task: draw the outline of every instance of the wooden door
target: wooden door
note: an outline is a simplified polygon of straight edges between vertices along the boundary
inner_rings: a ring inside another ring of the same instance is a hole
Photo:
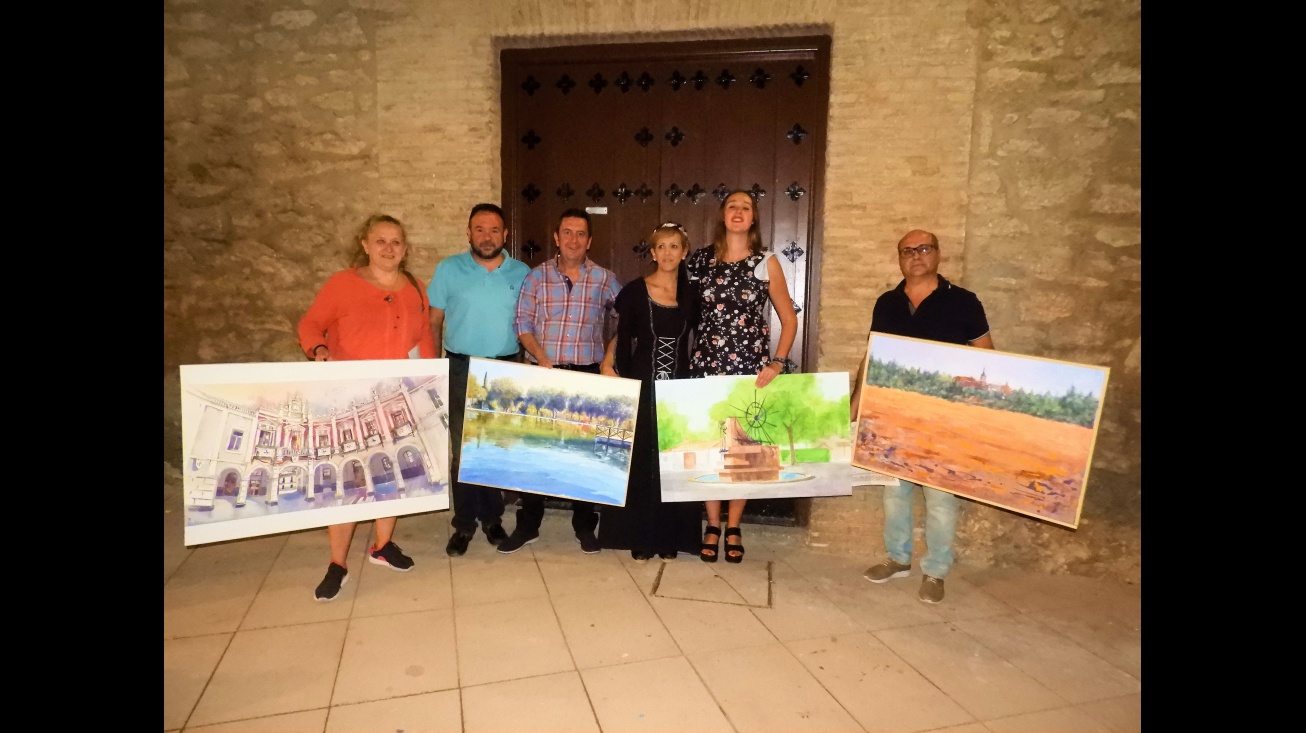
[[[501,53],[503,199],[513,255],[533,266],[556,254],[552,236],[559,214],[568,207],[586,208],[592,216],[592,260],[614,271],[623,284],[651,270],[646,238],[658,224],[672,220],[686,227],[694,250],[710,244],[721,202],[732,189],[750,190],[757,204],[764,246],[778,253],[797,312],[798,329],[790,357],[805,370],[815,361],[817,319],[807,317],[819,293],[820,221],[828,102],[829,36],[793,38],[583,46],[505,50]],[[793,517],[792,499],[749,502],[749,512]],[[771,313],[772,349],[780,335],[780,321]]]

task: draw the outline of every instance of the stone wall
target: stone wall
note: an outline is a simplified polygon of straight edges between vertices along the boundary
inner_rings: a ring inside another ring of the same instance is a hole
[[[862,356],[874,297],[900,279],[893,245],[909,227],[929,228],[942,238],[944,274],[981,294],[1002,350],[1109,366],[1112,370],[1081,527],[1074,532],[968,501],[958,537],[958,555],[968,562],[1035,564],[1050,570],[1137,577],[1141,563],[1140,510],[1140,9],[1138,3],[831,0],[715,3],[688,0],[274,1],[167,0],[164,20],[165,462],[181,463],[178,364],[300,360],[293,327],[329,273],[344,266],[353,228],[374,210],[396,215],[407,225],[413,270],[426,279],[440,258],[464,249],[467,210],[478,200],[500,200],[498,50],[563,44],[830,34],[833,39],[817,369],[854,372]],[[871,487],[846,498],[813,500],[809,524],[814,546],[872,556],[879,552],[879,493]]]

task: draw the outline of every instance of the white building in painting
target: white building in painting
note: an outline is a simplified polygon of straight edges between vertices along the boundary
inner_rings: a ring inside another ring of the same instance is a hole
[[[188,485],[188,510],[201,511],[212,509],[215,501],[224,500],[239,508],[254,500],[272,507],[288,496],[301,496],[308,503],[327,494],[341,500],[395,491],[401,496],[412,486],[432,487],[448,481],[448,450],[436,455],[425,436],[438,420],[447,432],[448,419],[433,377],[407,389],[396,379],[393,388],[358,396],[342,409],[332,407],[324,414],[315,414],[302,396],[295,394],[276,406],[239,404],[192,389],[187,393],[200,413],[185,456]]]

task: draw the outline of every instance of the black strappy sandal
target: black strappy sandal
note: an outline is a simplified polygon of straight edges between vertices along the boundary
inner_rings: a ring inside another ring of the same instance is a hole
[[[704,540],[701,545],[700,552],[700,559],[705,562],[712,563],[718,561],[719,551],[719,544],[721,541],[721,531],[719,526],[707,525],[704,531]],[[713,534],[717,536],[717,540],[711,544],[706,541],[707,536]],[[713,554],[706,554],[710,550]]]
[[[726,561],[732,563],[741,563],[745,552],[744,546],[742,544],[742,535],[739,527],[727,527],[725,531],[724,537],[728,538],[732,536],[740,537],[741,541],[739,544],[731,544],[727,541],[724,545]],[[737,555],[729,554],[733,551],[738,551]]]

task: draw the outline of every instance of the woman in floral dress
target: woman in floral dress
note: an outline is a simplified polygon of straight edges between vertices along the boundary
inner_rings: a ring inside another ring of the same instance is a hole
[[[734,190],[723,201],[712,244],[693,252],[686,262],[688,277],[694,287],[701,314],[696,346],[691,356],[690,370],[693,376],[730,375],[757,375],[756,386],[762,389],[793,363],[787,359],[795,338],[797,320],[782,267],[773,255],[763,252],[755,201],[749,191]],[[745,552],[739,527],[747,499],[729,499],[725,534],[727,562],[740,563]],[[721,535],[720,522],[721,499],[706,501],[707,522],[699,557],[706,562],[716,562]],[[772,303],[782,325],[774,356],[771,352],[767,304]]]

